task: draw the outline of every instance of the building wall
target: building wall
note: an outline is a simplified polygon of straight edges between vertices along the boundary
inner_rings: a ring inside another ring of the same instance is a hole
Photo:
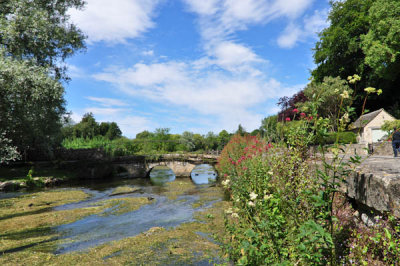
[[[372,133],[372,129],[375,128],[380,128],[386,120],[387,121],[394,121],[395,119],[389,114],[385,111],[382,111],[371,121],[367,124],[361,132],[362,132],[360,139],[360,143],[371,143],[373,142]]]

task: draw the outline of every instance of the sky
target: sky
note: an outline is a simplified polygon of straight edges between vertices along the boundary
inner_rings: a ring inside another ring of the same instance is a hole
[[[327,0],[112,0],[86,0],[87,4],[82,10],[72,9],[68,12],[72,21],[87,35],[87,50],[76,54],[67,60],[68,73],[72,80],[65,85],[66,91],[67,110],[72,112],[71,118],[78,123],[85,113],[92,112],[98,122],[117,122],[124,136],[134,138],[136,134],[145,130],[153,131],[157,128],[169,128],[171,133],[178,134],[187,131],[204,134],[210,131],[217,133],[224,129],[233,133],[240,123],[248,132],[258,128],[262,119],[279,111],[277,104],[279,97],[293,95],[309,82],[310,70],[314,68],[312,50],[317,40],[317,32],[328,26],[327,19],[329,4]]]

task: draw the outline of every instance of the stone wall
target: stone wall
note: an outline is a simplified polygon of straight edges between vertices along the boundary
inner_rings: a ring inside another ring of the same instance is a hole
[[[22,156],[22,160],[31,161],[42,161],[61,160],[66,161],[89,160],[94,160],[105,159],[106,155],[103,149],[71,149],[60,148],[50,151],[34,149],[36,150],[29,150],[26,152],[26,156]]]
[[[340,150],[339,153],[349,155],[368,155],[369,151],[369,148],[367,144],[345,144],[347,145],[342,145],[341,147],[343,150],[344,151]],[[321,152],[319,149],[319,146],[314,146],[310,147],[310,153],[313,154],[317,154]],[[331,150],[332,146],[330,146],[330,145],[326,147],[328,153],[331,153],[332,149]]]
[[[346,187],[346,193],[349,197],[362,204],[374,210],[381,212],[390,212],[396,217],[400,218],[400,159],[386,156],[374,156],[367,158],[355,169],[354,173],[347,178]]]
[[[338,152],[341,154],[352,155],[358,154],[356,155],[364,156],[368,155],[389,156],[393,156],[392,142],[376,142],[378,143],[366,144],[350,144],[342,145],[343,151]],[[315,146],[314,146],[309,149],[312,154],[319,153],[319,147]],[[331,151],[330,147],[328,145],[327,150],[329,154]]]
[[[394,155],[392,147],[392,143],[391,141],[388,141],[384,142],[372,143],[372,145],[370,145],[371,151],[372,154],[382,156],[392,156]]]

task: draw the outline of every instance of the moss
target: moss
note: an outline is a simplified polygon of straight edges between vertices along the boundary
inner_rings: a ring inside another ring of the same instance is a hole
[[[39,213],[26,215],[40,217],[45,220],[43,224],[39,226],[36,219],[35,226],[29,226],[22,230],[14,228],[14,232],[2,235],[0,239],[0,251],[9,250],[0,257],[0,265],[41,265],[45,264],[56,265],[120,265],[124,264],[135,265],[178,265],[197,264],[201,262],[222,263],[224,255],[218,241],[224,241],[224,210],[230,208],[230,202],[222,201],[214,203],[212,207],[195,213],[196,221],[182,224],[174,228],[167,229],[159,227],[155,227],[136,236],[110,242],[90,249],[86,252],[75,252],[59,255],[51,254],[52,250],[59,241],[53,239],[58,235],[48,226],[53,223],[57,224],[70,221],[75,218],[65,219],[69,215],[76,218],[80,210],[82,216],[89,211],[98,212],[111,205],[124,210],[138,208],[139,205],[149,203],[148,198],[131,198],[111,199],[103,202],[101,206],[68,211],[48,211],[39,208],[39,202],[44,202],[46,194],[39,195],[36,209]],[[168,185],[169,192],[164,194],[174,197],[186,193],[197,193],[203,203],[221,199],[223,193],[218,187],[212,188],[198,189],[188,180],[178,180]],[[19,198],[16,202],[17,208],[20,212],[32,197],[27,196]],[[5,205],[10,206],[10,201],[2,201]],[[61,204],[61,200],[50,204]],[[56,214],[59,218],[51,220]],[[62,202],[70,200],[66,197]],[[214,237],[217,241],[209,239]],[[201,232],[210,237],[205,237]],[[56,193],[51,196],[56,197]],[[5,219],[8,223],[10,219]]]
[[[96,203],[96,206],[100,206],[105,209],[106,208],[111,208],[110,212],[103,213],[100,215],[120,215],[125,213],[134,211],[138,209],[142,206],[156,201],[152,200],[147,199],[149,198],[141,197],[136,197],[134,198],[123,198],[113,199],[102,201]]]
[[[111,194],[110,195],[110,196],[114,196],[119,195],[133,193],[139,191],[139,188],[132,187],[128,186],[120,186],[116,188],[115,188]]]
[[[50,208],[64,204],[81,201],[91,196],[82,191],[64,190],[58,190],[60,191],[41,192],[23,195],[17,198],[13,198],[0,200],[0,216],[1,220],[18,216],[39,212],[42,210],[50,209]]]
[[[166,191],[164,191],[163,195],[172,200],[176,199],[180,196],[190,192],[196,189],[196,186],[192,183],[190,179],[186,178],[179,178],[181,179],[177,179],[173,182],[170,182],[166,184]]]

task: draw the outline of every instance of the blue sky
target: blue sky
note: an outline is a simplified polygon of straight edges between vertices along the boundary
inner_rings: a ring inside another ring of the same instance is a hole
[[[170,128],[172,133],[187,131],[204,134],[210,131],[217,133],[223,129],[234,132],[240,123],[249,131],[259,127],[263,118],[278,111],[277,100],[283,96],[289,96],[301,89],[308,83],[309,70],[313,68],[312,50],[317,40],[317,32],[327,26],[328,1],[322,0],[104,0],[88,0],[84,10],[69,10],[71,20],[87,34],[87,50],[68,59],[69,74],[72,79],[66,86],[67,109],[72,112],[72,118],[78,123],[84,113],[92,112],[97,121],[116,121],[125,136],[132,137],[144,130],[152,131],[157,128]]]

